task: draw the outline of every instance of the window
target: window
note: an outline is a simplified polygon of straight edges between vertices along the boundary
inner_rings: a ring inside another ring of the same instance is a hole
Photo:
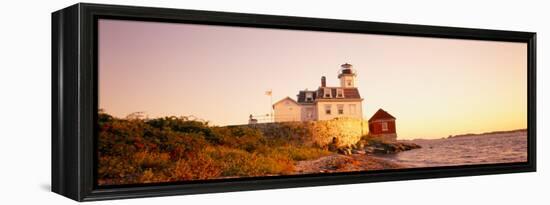
[[[387,122],[383,122],[381,125],[382,129],[382,131],[388,131],[388,126]]]
[[[354,104],[350,104],[349,107],[349,114],[355,114],[356,112],[356,105]]]
[[[330,115],[331,115],[331,105],[327,105],[323,106],[325,107],[325,114]]]
[[[343,89],[337,89],[337,92],[336,97],[339,98],[343,98],[344,96]]]
[[[344,105],[343,104],[339,104],[338,106],[337,104],[338,114],[340,115],[344,114]]]
[[[329,88],[325,88],[324,91],[324,97],[327,98],[332,98],[331,89]]]
[[[348,86],[352,86],[352,80],[346,80],[346,85]]]
[[[309,92],[306,92],[306,102],[312,102],[313,100],[313,93]]]
[[[306,108],[306,115],[307,119],[312,119],[313,117],[313,108]]]

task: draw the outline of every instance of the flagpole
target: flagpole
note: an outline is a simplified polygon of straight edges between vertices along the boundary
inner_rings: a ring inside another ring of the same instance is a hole
[[[269,90],[264,93],[269,96],[270,96],[270,108],[271,112],[269,120],[271,120],[271,122],[274,122],[274,110],[273,106],[272,93],[272,89]]]
[[[271,121],[273,124],[274,120],[274,113],[272,99],[272,89],[270,89],[270,100],[271,116],[271,120],[273,121]]]

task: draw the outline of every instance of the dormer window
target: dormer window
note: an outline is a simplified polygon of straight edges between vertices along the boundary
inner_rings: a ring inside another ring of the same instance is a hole
[[[331,89],[329,88],[325,88],[324,91],[324,98],[332,98],[332,96]]]
[[[306,96],[305,101],[308,102],[312,102],[313,100],[313,93],[311,92],[306,92]]]
[[[336,97],[339,98],[344,98],[344,94],[343,89],[337,89]]]

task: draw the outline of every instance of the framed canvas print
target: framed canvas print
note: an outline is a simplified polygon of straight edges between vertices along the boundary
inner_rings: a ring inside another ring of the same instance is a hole
[[[535,33],[311,18],[93,4],[78,4],[52,13],[52,191],[79,201],[324,185],[524,172],[536,171],[535,82]]]

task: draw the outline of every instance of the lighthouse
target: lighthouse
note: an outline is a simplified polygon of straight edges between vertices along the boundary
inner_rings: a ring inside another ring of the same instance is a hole
[[[273,104],[275,122],[296,121],[309,121],[330,120],[336,118],[347,118],[362,119],[362,103],[363,99],[360,95],[355,81],[357,74],[350,63],[340,65],[337,76],[340,82],[340,86],[330,86],[327,82],[327,78],[324,76],[321,77],[321,85],[315,90],[300,90],[297,96],[297,100],[287,97]]]
[[[346,63],[341,65],[341,68],[338,75],[338,79],[340,80],[340,87],[345,88],[354,88],[355,86],[355,80],[357,75],[355,70],[354,70],[352,65],[348,63]]]

